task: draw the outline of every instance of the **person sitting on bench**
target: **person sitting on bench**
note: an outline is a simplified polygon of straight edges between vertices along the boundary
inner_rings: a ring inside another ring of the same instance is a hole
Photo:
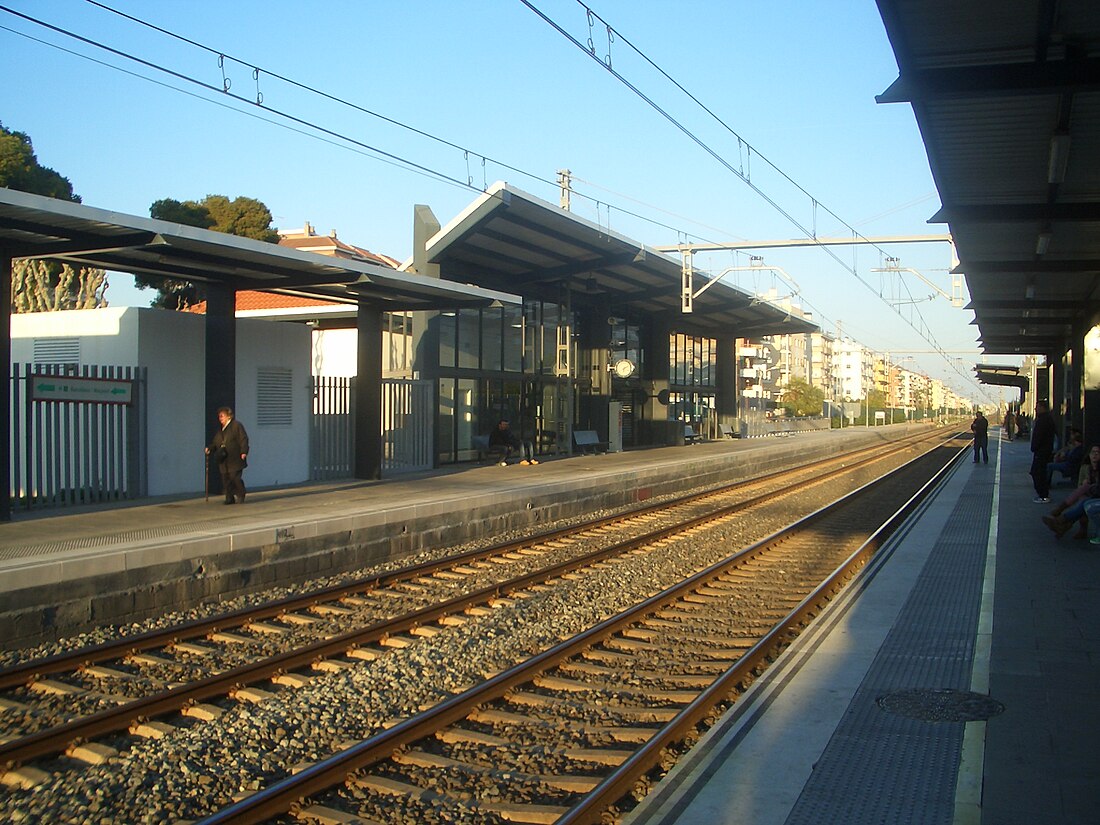
[[[508,458],[517,453],[521,456],[520,465],[535,465],[539,463],[535,458],[533,444],[529,441],[521,441],[510,428],[509,420],[501,419],[496,427],[489,436],[489,456],[499,456],[499,466],[507,466]]]

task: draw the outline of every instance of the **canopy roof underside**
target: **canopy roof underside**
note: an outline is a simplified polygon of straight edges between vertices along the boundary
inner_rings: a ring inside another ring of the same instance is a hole
[[[986,2],[982,0],[877,0],[899,67],[899,78],[877,101],[912,103],[943,207],[930,221],[949,224],[960,263],[956,271],[965,273],[981,347],[988,353],[1060,356],[1095,321],[1100,304],[1100,3],[1088,0]]]

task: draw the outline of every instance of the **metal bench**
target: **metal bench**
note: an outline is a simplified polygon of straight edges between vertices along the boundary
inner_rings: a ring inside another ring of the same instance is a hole
[[[479,462],[483,462],[487,460],[489,447],[488,443],[489,439],[487,435],[474,435],[471,440],[472,446],[477,452]]]
[[[606,452],[609,446],[608,442],[599,440],[597,433],[592,430],[578,430],[573,432],[573,441],[578,451],[582,453],[589,453]]]
[[[691,425],[685,423],[684,428],[684,439],[686,444],[695,444],[702,440],[701,435],[695,432]]]
[[[718,429],[721,436],[725,438],[737,438],[738,436],[730,425],[718,423]]]

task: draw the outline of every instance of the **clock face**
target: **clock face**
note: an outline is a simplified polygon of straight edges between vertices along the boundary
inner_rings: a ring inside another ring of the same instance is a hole
[[[621,378],[628,378],[635,372],[635,365],[630,361],[626,359],[622,359],[614,365],[614,371],[617,376]]]

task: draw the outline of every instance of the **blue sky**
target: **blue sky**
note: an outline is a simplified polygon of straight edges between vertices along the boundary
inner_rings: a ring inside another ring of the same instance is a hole
[[[269,206],[280,229],[312,224],[349,242],[404,260],[410,253],[413,206],[428,203],[443,224],[499,178],[554,203],[556,171],[568,167],[576,177],[573,211],[650,245],[803,237],[797,223],[821,236],[941,234],[947,227],[925,223],[940,205],[910,106],[873,102],[897,76],[896,64],[874,2],[651,2],[603,0],[590,8],[620,34],[609,44],[605,26],[574,0],[530,0],[535,6],[599,56],[753,183],[754,190],[518,0],[486,2],[331,2],[323,3],[105,0],[105,4],[209,47],[213,53],[142,27],[83,0],[5,0],[10,8],[200,81],[212,91],[0,11],[0,58],[7,80],[0,91],[0,123],[31,135],[39,161],[68,177],[87,205],[143,216],[157,198],[198,199],[211,193],[259,198]],[[922,370],[975,397],[979,389],[959,376],[980,360],[972,317],[911,276],[876,273],[885,252],[950,293],[950,250],[944,243],[836,250],[840,263],[819,249],[763,252],[767,264],[783,268],[801,288],[798,300],[829,331],[837,329],[896,360],[911,355]],[[276,79],[275,73],[462,147],[453,148]],[[792,291],[781,279],[757,272],[726,275],[747,289]],[[149,297],[116,276],[107,297],[113,305],[147,305]],[[747,255],[724,252],[697,257],[697,265],[712,272],[748,264]],[[623,37],[725,121],[720,126],[634,52]],[[337,133],[337,138],[279,116],[277,110]],[[372,147],[436,172],[421,172],[364,147]],[[262,68],[259,81],[233,57]],[[963,360],[949,366],[934,347]],[[911,328],[927,329],[932,344]]]

